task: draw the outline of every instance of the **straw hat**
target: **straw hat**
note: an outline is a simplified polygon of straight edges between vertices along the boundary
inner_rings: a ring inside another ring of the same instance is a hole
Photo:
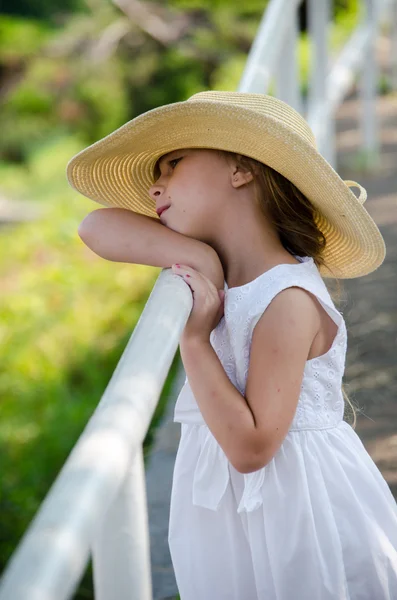
[[[288,104],[274,97],[256,93],[217,91],[204,91],[193,95],[187,100],[158,107],[136,117],[109,135],[80,152],[71,159],[67,167],[68,182],[80,193],[103,205],[121,207],[158,219],[155,202],[147,192],[154,181],[154,165],[163,154],[182,148],[211,148],[227,150],[251,157],[270,166],[291,181],[312,203],[317,210],[316,223],[327,239],[324,257],[336,276],[342,278],[355,278],[372,272],[382,264],[386,253],[384,241],[376,224],[363,206],[367,192],[356,182],[343,180],[317,150],[314,135],[304,118]],[[319,268],[323,277],[333,276],[327,269]],[[361,190],[358,199],[350,187],[356,186]]]

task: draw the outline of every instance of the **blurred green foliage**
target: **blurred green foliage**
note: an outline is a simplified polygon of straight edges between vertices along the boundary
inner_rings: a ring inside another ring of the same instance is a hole
[[[61,15],[66,13],[67,14],[73,11],[86,10],[86,5],[84,0],[36,0],[33,2],[30,0],[2,0],[1,7],[1,12],[5,14],[28,17],[39,18],[43,20],[54,21]]]
[[[135,116],[158,105],[179,101],[203,89],[235,89],[242,75],[247,53],[254,37],[266,2],[254,0],[231,7],[227,0],[172,0],[164,6],[146,2],[160,20],[155,28],[141,17],[131,21],[114,5],[107,0],[91,0],[84,12],[70,12],[66,17],[55,4],[51,14],[58,15],[61,25],[55,26],[46,16],[51,4],[41,0],[46,7],[41,19],[23,16],[0,15],[0,82],[2,86],[0,120],[0,158],[7,162],[25,162],[34,149],[53,135],[76,135],[85,144],[94,142]],[[357,21],[359,0],[347,0],[335,4],[336,21],[330,32],[331,49],[339,49]],[[304,33],[299,42],[299,66],[302,91],[306,92],[310,65],[310,43]],[[13,14],[24,15],[18,0]],[[170,25],[175,22],[175,33]]]
[[[120,264],[102,260],[83,244],[77,234],[77,225],[93,207],[90,201],[80,198],[58,180],[55,201],[43,202],[44,213],[39,220],[2,230],[0,237],[0,277],[2,293],[0,297],[0,353],[2,357],[0,371],[0,471],[2,475],[0,502],[0,558],[2,568],[29,523],[98,403],[103,393],[143,309],[160,269],[139,265]],[[144,443],[145,460],[150,450],[155,428],[164,411],[176,370],[177,353]],[[39,190],[46,166],[57,168],[57,152],[54,144],[39,158],[35,157],[34,169]],[[91,597],[91,577],[88,569],[77,597]]]
[[[44,212],[38,221],[0,229],[0,356],[0,467],[2,478],[0,494],[0,571],[12,552],[99,401],[146,302],[160,269],[108,262],[94,255],[80,240],[76,231],[83,217],[98,206],[73,192],[66,184],[65,167],[70,157],[88,144],[108,134],[130,118],[163,104],[180,101],[204,89],[235,89],[241,77],[247,55],[267,1],[253,0],[233,4],[228,0],[175,0],[140,3],[154,17],[148,21],[141,15],[130,19],[108,0],[43,0],[33,3],[23,0],[4,0],[0,17],[0,195],[39,203]],[[360,0],[337,0],[334,4],[335,20],[330,32],[331,49],[336,53],[357,23]],[[312,46],[303,30],[298,49],[301,91],[307,91]],[[176,368],[175,360],[143,448],[148,454],[154,430],[163,411]],[[75,596],[80,600],[93,597],[90,564]]]

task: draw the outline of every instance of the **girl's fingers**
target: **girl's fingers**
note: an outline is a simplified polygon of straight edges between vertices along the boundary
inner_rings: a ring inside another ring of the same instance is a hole
[[[213,293],[217,294],[217,290],[212,281],[208,279],[205,275],[185,265],[177,264],[172,264],[172,271],[177,274],[183,276],[184,280],[189,284],[195,280],[199,282],[205,282],[210,289]]]

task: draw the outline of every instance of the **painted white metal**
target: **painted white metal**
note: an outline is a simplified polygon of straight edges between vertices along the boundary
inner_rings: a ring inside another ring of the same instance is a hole
[[[365,51],[370,41],[370,36],[371,32],[365,24],[358,26],[335,61],[331,70],[327,77],[327,82],[326,86],[327,90],[326,98],[330,109],[330,113],[333,114],[341,103],[351,87],[357,74],[363,66],[364,62]]]
[[[302,105],[295,62],[297,48],[293,49],[293,41],[298,39],[293,32],[296,27],[297,9],[301,2],[297,0],[271,0],[262,19],[255,39],[247,59],[247,64],[238,89],[244,91],[267,93],[274,78],[276,85],[276,95],[298,109],[305,116],[315,135],[318,149],[334,168],[336,161],[335,125],[334,114],[347,94],[356,76],[363,70],[362,101],[362,123],[364,147],[375,156],[378,151],[376,112],[374,103],[376,98],[376,58],[374,54],[374,40],[378,30],[380,17],[384,12],[387,4],[386,0],[365,0],[367,4],[367,17],[355,30],[332,67],[330,68],[328,54],[328,27],[331,11],[331,0],[308,0],[308,13],[309,35],[313,45],[312,51],[313,61],[310,77],[309,93],[306,111]],[[389,0],[391,10],[397,11],[395,0]]]
[[[284,43],[281,50],[280,61],[282,68],[276,70],[275,76],[276,88],[276,96],[294,107],[298,112],[302,113],[303,109],[299,80],[298,47],[298,11],[294,10],[285,15],[286,27],[286,34]]]
[[[329,39],[329,26],[331,14],[331,5],[330,0],[308,0],[308,20],[311,44],[311,51],[312,61],[310,73],[306,117],[313,130],[319,150],[332,166],[335,162],[335,124],[331,110],[327,103],[327,78],[329,70],[329,58],[328,53]],[[319,121],[313,121],[311,114],[321,112]]]
[[[397,3],[392,0],[389,0],[388,6],[389,16],[391,45],[390,60],[391,84],[393,89],[397,91]]]
[[[363,141],[363,148],[374,161],[374,157],[379,157],[379,141],[378,137],[379,126],[376,109],[377,90],[377,86],[379,74],[375,51],[376,31],[377,33],[379,14],[379,6],[375,0],[365,0],[366,10],[366,15],[365,19],[368,30],[368,42],[363,53],[363,67],[361,73],[360,89],[361,119],[360,118]]]
[[[317,146],[319,150],[335,168],[335,136],[330,122],[334,119],[335,112],[350,89],[356,75],[359,71],[364,61],[365,50],[370,40],[370,31],[365,24],[358,27],[346,44],[326,78],[326,93],[323,101],[312,103],[306,116],[308,122],[316,138]]]
[[[377,83],[377,65],[375,53],[375,40],[378,32],[381,19],[385,17],[387,2],[383,0],[366,0],[366,17],[353,33],[330,70],[326,78],[326,90],[324,102],[312,102],[306,117],[315,135],[319,150],[335,168],[335,156],[336,152],[334,122],[335,113],[349,91],[357,75],[362,74],[361,97],[361,127],[363,132],[364,148],[375,161],[379,151],[378,128],[376,109]],[[397,11],[397,2],[392,0],[392,8]]]
[[[146,499],[143,493],[144,483],[141,448],[179,342],[181,334],[192,308],[192,295],[186,283],[169,269],[164,269],[157,280],[139,320],[98,406],[80,437],[9,563],[0,584],[0,600],[66,600],[72,595],[87,563],[90,549],[94,545],[94,571],[97,560],[102,572],[94,578],[99,585],[95,592],[101,600],[129,600],[133,597],[143,600],[151,599],[151,587]],[[124,529],[119,528],[120,538],[111,533],[112,526],[116,526],[118,517],[131,532],[122,539]],[[125,572],[120,582],[114,567],[119,564],[125,565]],[[107,548],[99,548],[103,542]]]
[[[271,0],[263,16],[259,26],[258,31],[247,57],[246,65],[238,87],[238,91],[257,93],[266,93],[278,64],[278,60],[289,29],[290,21],[285,17],[294,12],[302,0]]]
[[[328,47],[330,12],[330,0],[309,0],[307,12],[311,46],[311,67],[309,79],[308,102],[308,112],[311,112],[313,106],[326,102],[326,80],[329,69],[328,51]]]
[[[140,445],[128,469],[122,485],[98,527],[95,536],[92,549],[93,571],[93,578],[95,593],[95,600],[126,599],[135,598],[145,600],[152,600],[150,561],[150,547],[148,531],[149,526],[148,517],[143,453]]]

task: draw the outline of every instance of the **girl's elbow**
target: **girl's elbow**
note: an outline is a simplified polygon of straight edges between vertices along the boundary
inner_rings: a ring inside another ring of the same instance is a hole
[[[233,466],[237,472],[238,472],[241,474],[248,474],[254,471],[246,466],[247,465],[242,465],[242,467],[239,463],[238,465],[233,464]]]
[[[84,220],[80,223],[80,224],[77,230],[77,232],[81,240],[82,240],[85,244],[87,239],[88,233],[88,229],[87,225]]]
[[[98,215],[95,213],[99,213],[104,209],[98,209],[88,214],[83,220],[78,227],[77,232],[82,242],[96,254],[101,257],[106,258],[105,256],[102,256],[102,250],[101,246],[98,242],[101,238],[101,232],[100,230],[101,224],[98,220]]]
[[[260,453],[252,454],[244,461],[240,461],[235,467],[237,471],[243,474],[247,474],[255,472],[263,468],[272,461],[278,449],[279,448],[269,447],[263,449]]]
[[[84,243],[87,240],[89,235],[92,230],[92,212],[85,217],[78,227],[77,231],[79,236],[82,240]]]
[[[241,465],[240,463],[237,467],[239,468],[235,467],[238,472],[244,474],[249,474],[258,471],[263,468],[271,461],[273,457],[269,457],[268,459],[264,460],[245,463]]]
[[[244,463],[240,472],[247,474],[260,470],[269,464],[277,454],[289,430],[290,424],[288,423],[284,428],[278,427],[276,428],[272,427],[268,429],[261,428],[261,430],[257,431],[257,437],[253,436],[250,437],[251,444],[249,453]]]
[[[93,251],[95,251],[94,246],[94,238],[90,229],[90,228],[89,224],[83,221],[79,226],[77,232],[82,242]]]
[[[78,234],[81,239],[85,242],[93,233],[98,226],[98,221],[99,213],[101,213],[103,209],[97,209],[86,215],[83,220],[78,227]]]

